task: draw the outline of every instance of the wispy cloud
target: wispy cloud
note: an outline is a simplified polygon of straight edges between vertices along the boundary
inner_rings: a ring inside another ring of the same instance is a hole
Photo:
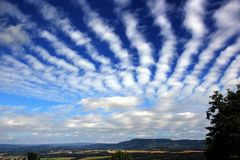
[[[176,67],[175,68],[174,73],[173,73],[168,81],[171,85],[177,84],[181,84],[180,80],[184,75],[187,71],[187,69],[191,63],[192,61],[192,56],[196,55],[198,53],[199,49],[199,48],[202,44],[203,39],[207,32],[207,30],[205,26],[203,21],[205,12],[204,6],[206,5],[206,1],[202,0],[198,0],[192,1],[190,0],[186,2],[185,10],[185,14],[184,25],[188,30],[190,30],[192,36],[190,40],[185,44],[184,50],[180,57],[178,58]]]
[[[42,37],[47,39],[48,41],[52,42],[53,47],[55,48],[57,53],[61,55],[63,55],[71,61],[73,61],[74,64],[80,67],[83,69],[95,70],[95,66],[90,62],[88,60],[84,59],[75,51],[69,48],[63,43],[58,40],[56,36],[47,31],[43,31],[41,34]]]
[[[228,65],[232,58],[237,55],[240,51],[240,39],[239,39],[232,45],[227,47],[225,50],[221,51],[220,55],[217,59],[213,65],[215,67],[212,67],[204,79],[203,83],[198,87],[201,88],[207,89],[211,86],[218,81],[223,72],[222,70]],[[233,77],[236,78],[237,78],[237,76]]]
[[[122,42],[120,38],[114,31],[113,27],[106,23],[103,18],[100,17],[98,13],[91,9],[89,5],[86,1],[80,1],[82,0],[76,2],[78,2],[78,3],[83,9],[86,16],[86,22],[89,27],[95,32],[98,37],[109,44],[109,47],[116,56],[120,59],[122,63],[121,62],[122,67],[127,68],[131,65],[131,58],[129,55],[128,51],[125,49],[124,48]]]
[[[148,2],[148,7],[151,13],[154,18],[154,21],[155,25],[159,27],[161,31],[161,34],[164,40],[164,42],[160,51],[159,52],[160,57],[157,66],[157,70],[155,76],[155,80],[158,81],[163,81],[167,80],[167,73],[170,71],[173,58],[175,57],[176,41],[176,38],[173,32],[171,23],[168,18],[167,15],[167,3],[163,0],[159,1],[155,0],[152,0]]]
[[[227,69],[222,78],[221,79],[220,84],[224,86],[224,89],[233,88],[233,85],[237,84],[239,81],[239,76],[240,64],[239,66],[240,62],[240,55],[238,55],[235,59],[230,65]]]
[[[143,36],[143,35],[138,29],[138,22],[136,17],[132,14],[128,12],[126,12],[120,16],[122,16],[124,27],[125,25],[126,34],[131,43],[132,46],[137,49],[140,59],[140,65],[141,67],[137,69],[138,74],[139,74],[138,80],[141,84],[145,84],[150,81],[151,72],[146,70],[149,70],[149,66],[154,64],[155,63],[152,55],[153,54],[153,50],[151,44],[148,42],[146,40]]]
[[[226,42],[228,40],[238,33],[239,31],[239,27],[238,29],[237,25],[239,22],[239,18],[240,8],[239,1],[238,1],[232,0],[234,1],[229,1],[229,2],[214,13],[214,18],[216,22],[217,27],[217,31],[213,33],[210,37],[210,41],[208,46],[204,51],[200,53],[198,62],[194,67],[194,69],[191,74],[189,74],[186,78],[186,82],[189,84],[194,84],[190,87],[194,88],[199,82],[198,83],[198,78],[202,72],[205,67],[206,69],[206,67],[210,61],[214,59],[217,50],[221,50]],[[223,17],[231,17],[231,21],[230,23],[226,23],[224,22]]]
[[[60,68],[62,68],[69,71],[75,72],[79,71],[79,69],[73,65],[67,62],[63,59],[59,58],[55,56],[50,55],[47,50],[46,50],[40,46],[33,45],[32,47],[32,51],[33,50],[36,52],[45,60]]]
[[[22,23],[28,22],[27,21],[28,17],[20,11],[17,7],[18,6],[13,5],[13,4],[6,1],[1,1],[0,4],[0,11],[1,15],[7,14],[5,15],[10,15],[17,18],[19,22],[20,21]]]
[[[78,46],[84,46],[86,49],[88,54],[95,60],[100,62],[105,65],[109,65],[110,63],[110,59],[104,56],[99,54],[96,49],[92,44],[91,42],[91,38],[86,35],[86,34],[82,32],[73,25],[70,21],[64,14],[64,13],[60,11],[56,8],[47,2],[45,1],[26,0],[27,2],[35,5],[35,7],[37,7],[39,12],[40,12],[44,19],[48,21],[54,25],[59,29],[63,31],[66,35],[70,37],[73,42]]]

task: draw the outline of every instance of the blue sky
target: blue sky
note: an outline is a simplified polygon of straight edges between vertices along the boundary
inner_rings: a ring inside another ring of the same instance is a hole
[[[216,90],[223,92],[228,88],[234,89],[234,85],[239,83],[240,77],[240,2],[236,0],[114,0],[72,0],[68,1],[40,0],[0,0],[0,143],[53,143],[76,142],[117,142],[134,138],[139,138],[204,139],[206,134],[205,127],[208,123],[205,119],[205,113],[208,107],[209,96]]]

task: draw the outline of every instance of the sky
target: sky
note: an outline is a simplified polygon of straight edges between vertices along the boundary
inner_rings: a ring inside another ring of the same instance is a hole
[[[202,139],[204,139],[206,134],[205,126],[209,125],[206,119],[206,112],[209,106],[210,97],[216,89],[225,94],[228,88],[234,90],[240,79],[240,0],[234,0],[74,0],[0,0],[0,143],[32,144],[55,143],[90,142],[113,143],[138,138]]]

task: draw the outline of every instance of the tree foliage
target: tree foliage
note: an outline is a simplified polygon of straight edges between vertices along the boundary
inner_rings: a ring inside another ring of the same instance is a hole
[[[225,96],[217,91],[211,96],[211,101],[208,103],[211,105],[207,112],[207,118],[210,122],[210,127],[205,127],[210,131],[207,135],[206,142],[206,154],[209,159],[219,159],[223,160],[236,159],[240,159],[240,85],[237,85],[237,91],[235,92],[227,89],[227,93]]]
[[[118,151],[112,155],[112,160],[131,160],[131,158],[128,153],[120,151]]]
[[[40,160],[40,158],[38,154],[36,153],[30,152],[29,154],[28,152],[27,159],[30,160]]]

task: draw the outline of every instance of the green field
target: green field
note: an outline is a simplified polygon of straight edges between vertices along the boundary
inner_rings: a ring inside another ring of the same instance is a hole
[[[95,156],[91,157],[82,158],[79,160],[97,160],[109,158],[112,156]],[[56,157],[52,158],[41,158],[41,160],[70,160],[76,158],[74,157]]]
[[[191,152],[187,151],[183,152],[165,152],[161,153],[150,151],[149,152],[147,151],[143,152],[143,151],[138,152],[134,151],[129,151],[130,153],[129,154],[132,158],[134,160],[178,160],[205,160],[205,156],[203,152]],[[62,155],[62,157],[58,154],[59,155],[54,155],[54,157],[45,158],[41,158],[41,160],[77,160],[75,159],[82,160],[111,160],[111,154],[113,153],[108,153],[101,151],[100,152],[92,154],[88,153],[84,153],[72,155],[66,156],[68,155]]]
[[[56,157],[52,158],[41,158],[41,160],[70,160],[74,158],[75,157]]]
[[[94,157],[89,157],[83,158],[80,160],[97,160],[109,158],[112,156],[96,156]]]

